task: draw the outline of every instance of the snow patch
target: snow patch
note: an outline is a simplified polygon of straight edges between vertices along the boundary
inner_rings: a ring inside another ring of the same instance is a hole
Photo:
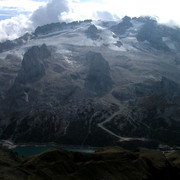
[[[27,92],[24,92],[25,98],[25,102],[27,102],[28,104],[29,100],[29,96]]]
[[[176,50],[176,48],[171,39],[167,37],[163,37],[162,39],[163,41],[170,49],[175,50]]]
[[[133,27],[129,29],[132,29],[136,31],[140,30],[144,24],[144,23],[139,22],[135,20],[131,20],[131,22],[133,25]]]
[[[69,50],[65,49],[63,47],[61,48],[59,50],[59,47],[56,51],[56,53],[59,54],[69,54],[73,53]]]
[[[65,61],[66,61],[66,63],[70,64],[68,65],[73,65],[73,61],[70,60],[67,56],[63,56]]]

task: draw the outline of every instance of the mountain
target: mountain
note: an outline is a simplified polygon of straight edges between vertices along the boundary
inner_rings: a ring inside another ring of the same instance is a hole
[[[19,157],[18,155],[6,149],[0,148],[0,155],[1,159],[0,164],[0,177],[2,180],[6,179],[7,180],[11,179],[12,180],[23,180],[27,179],[31,180],[38,179],[50,179],[54,180],[59,179],[69,180],[74,179],[82,180],[99,179],[110,179],[139,180],[139,179],[148,180],[152,179],[155,180],[163,179],[170,180],[178,180],[180,176],[179,172],[179,168],[180,163],[179,158],[179,151],[174,151],[173,153],[163,154],[157,151],[144,148],[139,148],[132,152],[119,147],[108,147],[99,149],[93,154],[66,151],[61,149],[51,149],[40,154],[26,158]]]
[[[33,32],[15,40],[0,43],[0,139],[9,140],[15,143],[38,143],[55,142],[61,144],[100,146],[119,145],[131,149],[137,146],[144,146],[157,148],[159,146],[180,146],[180,112],[180,53],[180,29],[177,27],[170,27],[157,23],[157,21],[149,17],[130,18],[126,16],[120,22],[106,21],[93,21],[89,20],[69,23],[54,23],[39,27]]]
[[[127,30],[132,27],[133,27],[133,24],[131,22],[131,18],[127,16],[126,16],[121,20],[123,21],[118,24],[111,27],[112,31],[118,35],[123,35],[126,31]]]

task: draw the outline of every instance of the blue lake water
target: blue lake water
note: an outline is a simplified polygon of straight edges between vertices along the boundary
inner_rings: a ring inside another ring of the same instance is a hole
[[[25,157],[27,157],[35,155],[43,152],[47,150],[52,148],[56,148],[55,146],[18,146],[14,148],[11,150],[15,152],[19,154],[18,155]],[[92,149],[76,148],[62,147],[58,147],[57,145],[57,148],[66,149],[64,150],[73,151],[88,153],[92,153],[95,151]]]

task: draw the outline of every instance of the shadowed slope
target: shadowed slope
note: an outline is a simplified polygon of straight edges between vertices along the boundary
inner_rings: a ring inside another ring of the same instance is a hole
[[[109,179],[116,180],[114,179],[133,180],[156,180],[163,179],[168,180],[172,179],[174,180],[179,179],[178,171],[176,167],[171,165],[162,153],[153,150],[149,150],[144,148],[140,148],[134,152],[127,151],[119,147],[110,147],[106,148],[100,148],[97,152],[93,154],[89,154],[77,152],[71,152],[60,149],[52,149],[37,155],[28,158],[21,162],[17,163],[12,163],[7,172],[4,165],[1,171],[0,179],[9,179],[13,180],[17,179],[40,180],[50,179],[54,180],[59,179],[74,179],[81,180],[88,179],[86,180],[97,179]],[[6,150],[0,149],[1,154]],[[10,155],[7,159],[12,158]],[[16,175],[19,174],[19,177]]]

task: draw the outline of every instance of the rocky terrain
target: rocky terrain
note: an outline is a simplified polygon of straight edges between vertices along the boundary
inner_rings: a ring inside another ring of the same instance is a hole
[[[38,143],[55,142],[61,144],[98,146],[119,145],[129,148],[133,148],[137,146],[158,147],[159,145],[180,146],[180,78],[180,29],[176,27],[172,28],[158,23],[149,17],[131,18],[126,16],[119,22],[86,21],[67,23],[55,23],[39,27],[33,32],[10,42],[8,41],[0,43],[0,140],[7,140],[17,143]]]
[[[0,148],[0,178],[3,180],[27,180],[41,180],[50,179],[54,180],[59,179],[69,180],[74,179],[82,180],[101,179],[106,179],[141,180],[157,180],[161,179],[170,180],[172,179],[175,180],[180,178],[180,152],[176,151],[166,154],[165,155],[157,151],[143,148],[139,148],[132,152],[118,147],[99,148],[94,154],[89,154],[77,152],[73,152],[67,151],[60,149],[51,149],[40,154],[26,158],[19,157],[18,155],[6,149]]]

